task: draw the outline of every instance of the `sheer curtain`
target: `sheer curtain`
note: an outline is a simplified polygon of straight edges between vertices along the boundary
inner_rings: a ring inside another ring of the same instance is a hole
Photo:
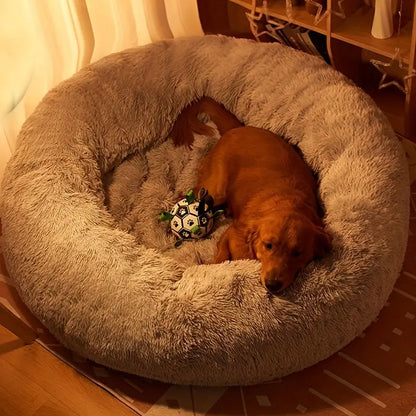
[[[84,66],[106,55],[126,48],[171,38],[203,34],[199,19],[196,0],[0,0],[0,180],[7,162],[15,148],[17,135],[22,124],[48,90]]]

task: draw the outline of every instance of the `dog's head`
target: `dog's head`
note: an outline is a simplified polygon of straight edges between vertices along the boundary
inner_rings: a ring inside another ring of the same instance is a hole
[[[254,257],[261,261],[262,265],[261,276],[261,283],[273,294],[280,292],[292,283],[298,271],[304,267],[316,257],[321,257],[332,248],[330,235],[321,226],[317,225],[306,216],[299,213],[289,213],[282,215],[266,216],[253,221],[251,229],[247,236],[247,241]]]

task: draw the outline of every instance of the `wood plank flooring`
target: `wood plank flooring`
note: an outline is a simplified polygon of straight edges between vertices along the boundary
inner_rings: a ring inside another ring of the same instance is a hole
[[[3,327],[0,325],[0,416],[124,416],[131,416],[137,414],[115,398],[79,374],[66,364],[58,359],[40,345],[36,343],[26,345]]]

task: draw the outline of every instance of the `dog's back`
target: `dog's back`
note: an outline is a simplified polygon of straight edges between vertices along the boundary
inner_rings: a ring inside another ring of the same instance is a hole
[[[212,149],[202,162],[198,173],[198,186],[207,188],[224,195],[225,200],[228,210],[236,220],[244,212],[247,203],[257,195],[263,194],[263,199],[267,196],[278,194],[287,199],[293,193],[315,205],[316,182],[310,169],[293,147],[280,137],[266,130],[248,126],[231,129],[224,133],[219,141]],[[223,189],[218,192],[218,184],[223,184]]]

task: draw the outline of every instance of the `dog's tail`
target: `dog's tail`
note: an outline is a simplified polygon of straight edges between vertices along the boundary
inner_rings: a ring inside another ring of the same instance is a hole
[[[216,125],[221,135],[231,129],[242,126],[242,123],[232,114],[221,105],[214,100],[208,97],[204,97],[200,100],[192,103],[183,110],[176,121],[170,134],[176,146],[183,145],[191,146],[193,142],[193,132],[204,135],[210,136],[214,134],[214,130],[199,119],[197,114],[206,113]]]

